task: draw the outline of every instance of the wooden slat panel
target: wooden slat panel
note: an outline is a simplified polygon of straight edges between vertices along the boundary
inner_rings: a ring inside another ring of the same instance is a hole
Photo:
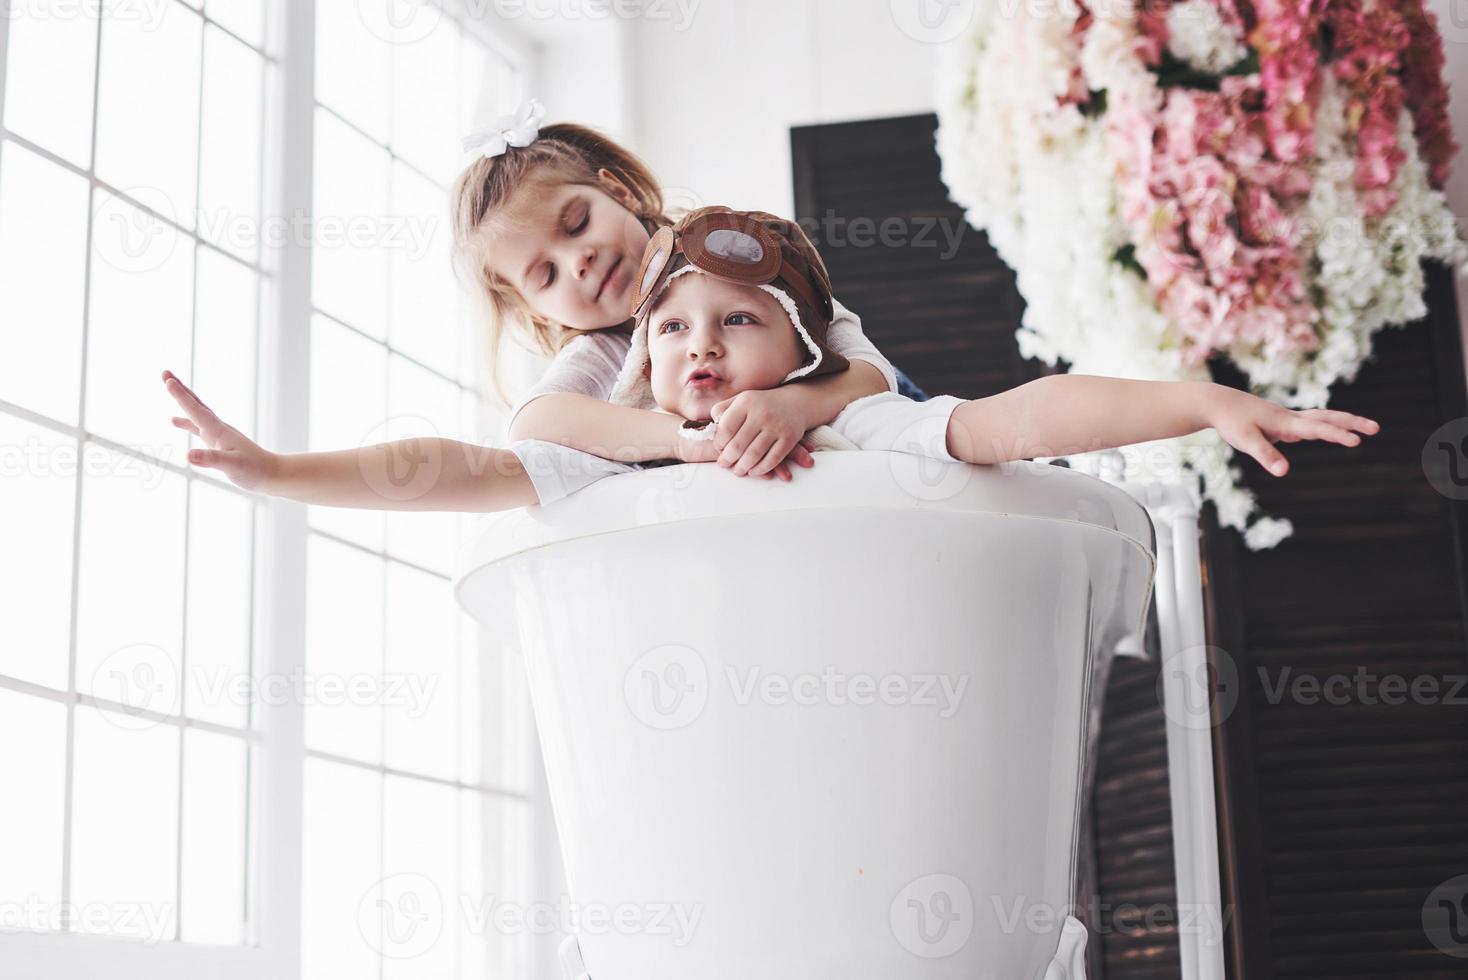
[[[1252,460],[1241,463],[1264,509],[1295,522],[1296,535],[1271,551],[1247,552],[1232,532],[1209,531],[1213,596],[1209,640],[1227,650],[1239,670],[1241,698],[1220,732],[1222,776],[1233,809],[1225,842],[1233,898],[1243,913],[1235,953],[1247,978],[1468,977],[1468,963],[1436,951],[1422,928],[1421,907],[1434,886],[1468,870],[1468,693],[1460,688],[1456,705],[1440,701],[1468,671],[1462,505],[1445,500],[1425,480],[1420,459],[1425,439],[1439,424],[1466,411],[1452,287],[1441,269],[1431,270],[1428,321],[1377,335],[1375,355],[1355,383],[1338,388],[1331,406],[1373,416],[1384,430],[1354,451],[1323,444],[1284,445],[1293,467],[1285,481],[1268,478]],[[1438,680],[1439,703],[1371,704],[1387,675]],[[1347,703],[1332,703],[1308,687],[1306,699],[1278,686],[1287,668],[1293,678],[1350,680],[1332,690]],[[1216,379],[1242,388],[1238,373],[1218,366]]]

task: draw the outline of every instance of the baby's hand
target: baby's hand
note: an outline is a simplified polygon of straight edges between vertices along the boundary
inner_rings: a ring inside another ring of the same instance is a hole
[[[1326,409],[1291,410],[1250,394],[1217,385],[1207,413],[1208,422],[1231,446],[1250,455],[1275,476],[1285,476],[1289,463],[1273,444],[1277,442],[1296,442],[1304,440],[1325,440],[1348,446],[1358,446],[1361,440],[1357,432],[1369,435],[1379,431],[1380,425],[1372,419],[1345,412]]]
[[[717,439],[694,439],[685,437],[680,440],[679,451],[679,459],[685,463],[718,462],[721,454]],[[761,479],[779,479],[788,483],[792,478],[791,464],[809,467],[813,465],[812,448],[808,442],[801,440],[790,454],[771,470],[761,475]]]
[[[218,469],[232,482],[246,490],[267,490],[276,472],[277,456],[261,447],[224,422],[170,371],[165,370],[162,376],[167,390],[189,418],[174,417],[172,422],[175,427],[183,429],[202,439],[209,449],[190,449],[187,460],[196,465]]]
[[[783,469],[788,473],[787,463],[793,461],[798,465],[808,467],[814,465],[809,450],[801,443],[808,426],[785,388],[747,390],[712,406],[711,415],[718,424],[718,433],[715,440],[719,450],[717,460],[722,466],[732,467],[737,475],[765,475]]]

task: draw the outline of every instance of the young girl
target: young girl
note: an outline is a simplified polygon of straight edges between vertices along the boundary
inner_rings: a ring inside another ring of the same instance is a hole
[[[316,504],[366,508],[492,510],[532,503],[563,494],[559,484],[536,485],[559,471],[548,442],[627,462],[658,460],[716,461],[738,474],[790,480],[790,464],[809,467],[814,462],[801,440],[804,432],[830,421],[850,402],[865,395],[898,389],[901,378],[862,334],[859,320],[839,305],[834,308],[830,343],[850,364],[851,369],[771,391],[747,391],[718,406],[720,436],[713,443],[690,440],[668,414],[608,405],[606,398],[628,350],[634,272],[652,232],[669,222],[656,180],[636,156],[595,131],[564,123],[540,129],[541,107],[533,102],[465,143],[484,154],[462,173],[453,191],[453,226],[458,260],[494,310],[488,352],[496,363],[506,324],[525,333],[539,351],[556,358],[537,384],[511,410],[509,450],[476,447],[450,440],[380,444],[360,450],[280,456],[267,452],[221,421],[169,371],[164,384],[188,416],[172,423],[202,438],[209,449],[190,451],[190,463],[217,468],[239,485]],[[378,493],[371,478],[408,465],[427,451],[443,469],[433,492],[409,499]]]

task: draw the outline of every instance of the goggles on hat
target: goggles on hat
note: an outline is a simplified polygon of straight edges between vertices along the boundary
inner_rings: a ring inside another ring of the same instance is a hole
[[[716,212],[693,219],[681,232],[667,226],[660,228],[645,251],[631,315],[638,320],[646,314],[652,300],[660,291],[681,255],[693,266],[720,279],[743,285],[765,285],[780,279],[809,309],[830,315],[830,304],[813,289],[808,276],[785,260],[779,235],[764,223],[745,214],[726,212]]]

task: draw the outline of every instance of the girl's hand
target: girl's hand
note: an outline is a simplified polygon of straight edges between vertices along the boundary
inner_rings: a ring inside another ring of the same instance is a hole
[[[172,424],[202,439],[209,449],[190,449],[187,460],[195,465],[218,469],[232,482],[244,489],[268,492],[278,470],[278,456],[264,449],[224,422],[170,371],[165,370],[162,376],[166,388],[188,417],[173,417]]]
[[[802,440],[808,427],[805,419],[785,388],[747,390],[712,406],[711,415],[720,428],[714,441],[719,449],[717,460],[722,466],[733,468],[737,475],[765,475],[786,466],[790,460],[803,467],[813,466],[813,458]]]
[[[1312,440],[1330,441],[1346,446],[1357,446],[1362,442],[1358,433],[1369,435],[1379,431],[1380,424],[1366,417],[1329,409],[1291,410],[1250,394],[1216,385],[1215,397],[1207,412],[1208,423],[1233,447],[1253,457],[1273,475],[1282,477],[1287,473],[1289,464],[1273,443]]]

